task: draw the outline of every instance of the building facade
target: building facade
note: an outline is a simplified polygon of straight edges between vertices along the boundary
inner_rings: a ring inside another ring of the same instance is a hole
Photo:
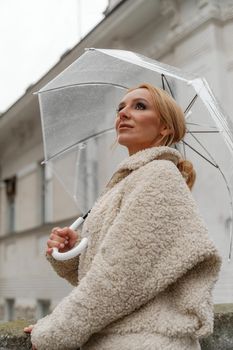
[[[0,321],[18,318],[40,318],[51,310],[72,288],[54,273],[44,257],[46,243],[51,227],[67,225],[77,216],[77,208],[68,195],[50,171],[40,164],[43,159],[43,149],[38,98],[32,93],[37,91],[79,57],[87,47],[113,48],[131,50],[205,77],[208,81],[227,112],[230,116],[233,106],[232,90],[233,82],[233,47],[231,43],[233,35],[233,2],[229,0],[218,1],[214,0],[124,0],[122,1],[109,1],[105,19],[69,52],[65,54],[55,66],[39,81],[28,89],[23,96],[0,117],[0,254]],[[214,293],[215,303],[233,303],[233,280],[232,275],[233,263],[227,261],[228,239],[227,233],[221,228],[227,227],[231,219],[228,212],[223,212],[210,220],[210,234],[223,256],[223,268]]]

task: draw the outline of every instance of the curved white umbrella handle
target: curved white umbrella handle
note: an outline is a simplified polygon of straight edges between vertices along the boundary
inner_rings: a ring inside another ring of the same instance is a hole
[[[84,250],[85,250],[88,244],[88,240],[85,236],[77,246],[70,250],[64,253],[60,253],[57,248],[53,248],[53,250],[52,254],[53,258],[60,261],[64,261],[72,258],[78,255]],[[85,217],[80,217],[69,227],[74,230],[78,228],[84,221],[86,216],[85,214]]]

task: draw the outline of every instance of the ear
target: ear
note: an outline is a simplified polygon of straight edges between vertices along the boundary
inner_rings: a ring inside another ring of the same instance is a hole
[[[162,127],[161,125],[160,133],[163,137],[167,136],[172,133],[172,130],[168,128],[168,127],[163,125]]]

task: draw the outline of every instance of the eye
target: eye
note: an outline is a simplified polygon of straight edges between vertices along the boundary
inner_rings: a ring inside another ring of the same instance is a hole
[[[125,107],[122,106],[118,106],[120,107],[116,108],[116,112],[118,113]]]
[[[138,102],[137,104],[136,102],[135,109],[140,110],[145,110],[146,108],[145,104],[141,102]]]

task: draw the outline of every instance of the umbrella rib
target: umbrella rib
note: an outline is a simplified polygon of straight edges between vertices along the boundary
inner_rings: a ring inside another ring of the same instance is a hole
[[[163,90],[165,91],[164,77],[164,74],[161,74],[162,86]]]
[[[114,130],[114,128],[108,128],[110,129],[105,129],[105,130],[92,135],[80,140],[73,144],[65,148],[61,151],[58,152],[46,160],[45,162],[49,161],[62,154],[74,147],[81,143],[82,143],[100,135],[108,132],[112,130]]]
[[[206,131],[208,130],[204,131],[206,130],[202,131],[204,130],[199,131],[195,130],[197,131],[193,131],[187,130],[187,133],[193,134],[191,133],[220,133],[220,131]]]
[[[203,127],[208,127],[212,129],[217,129],[216,126],[211,126],[203,124],[202,124],[191,122],[186,121],[186,125],[193,125]]]
[[[45,90],[43,91],[39,91],[38,93],[40,94],[63,89],[70,88],[77,86],[94,85],[104,85],[118,87],[125,89],[128,89],[129,87],[118,84],[111,83],[95,82],[89,82],[85,83],[81,83],[71,84],[67,86],[62,86]]]
[[[209,156],[211,159],[216,165],[218,168],[218,166],[215,160],[209,152],[204,146],[197,138],[197,137],[192,134],[192,132],[190,132],[190,134],[195,140],[204,150]]]
[[[183,151],[185,159],[187,159],[186,155],[186,151],[184,141],[183,144]]]
[[[161,74],[162,86],[164,91],[166,90],[164,81],[165,81],[168,87],[170,93],[173,98],[175,99],[175,98],[169,83],[165,75],[163,73]]]
[[[165,90],[165,85],[164,81],[165,81],[168,87],[170,93],[173,98],[175,99],[175,98],[169,83],[165,75],[165,74],[162,73],[161,75],[162,85],[163,90]],[[185,114],[189,111],[195,102],[198,96],[198,94],[196,94],[191,101],[185,110],[184,113]]]
[[[198,96],[198,94],[196,94],[190,102],[186,109],[185,108],[184,114],[186,114],[191,108],[195,102]]]
[[[224,174],[220,168],[220,166],[218,169],[220,172],[223,178],[227,188],[230,200],[231,212],[231,213],[230,230],[230,235],[229,239],[230,241],[229,246],[230,244],[229,249],[228,259],[230,262],[231,258],[232,251],[233,235],[233,229],[232,225],[233,217],[233,210],[232,195],[231,190],[228,184],[228,182]]]
[[[216,168],[218,168],[220,167],[216,164],[215,164],[209,160],[209,159],[204,156],[190,145],[186,142],[187,141],[182,140],[183,143],[199,155],[208,162]]]
[[[189,145],[186,143],[191,149],[197,153],[216,168],[217,168],[222,176],[228,191],[230,201],[231,213],[231,225],[229,231],[230,229],[230,234],[229,241],[230,239],[229,246],[229,250],[228,258],[229,262],[231,259],[233,240],[233,228],[232,224],[233,216],[233,210],[232,195],[231,190],[229,186],[228,182],[225,176],[225,175],[221,169],[217,164],[211,155],[208,151],[197,138],[193,135],[192,136],[192,132],[190,132],[191,135],[196,141],[207,153],[213,161],[215,164],[213,163]],[[184,140],[183,142],[185,142]]]

